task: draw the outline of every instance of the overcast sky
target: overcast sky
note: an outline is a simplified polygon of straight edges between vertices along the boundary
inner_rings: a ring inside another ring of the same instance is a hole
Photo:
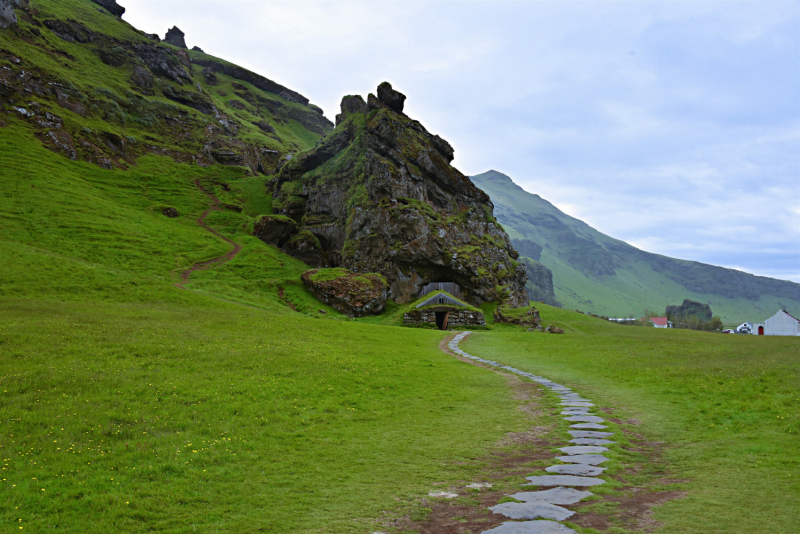
[[[633,2],[371,1],[119,0],[127,9],[124,18],[138,28],[162,35],[174,24],[184,30],[188,44],[262,74],[307,96],[333,118],[343,95],[372,93],[379,82],[387,80],[407,95],[406,113],[451,142],[456,150],[455,166],[470,176],[493,168],[509,175],[526,190],[539,195],[605,233],[652,252],[740,269],[748,272],[800,282],[800,1],[720,2]]]

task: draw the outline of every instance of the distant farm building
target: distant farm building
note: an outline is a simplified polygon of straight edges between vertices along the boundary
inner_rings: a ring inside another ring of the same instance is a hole
[[[415,309],[404,314],[403,323],[409,325],[434,325],[440,330],[446,330],[451,327],[459,328],[466,326],[486,326],[485,318],[482,312],[478,311],[451,295],[440,290],[435,290],[430,296],[417,305]]]
[[[651,317],[649,321],[654,327],[659,328],[672,328],[672,322],[669,321],[667,317]]]
[[[749,322],[745,322],[740,325],[735,329],[737,333],[744,334],[753,334],[754,332],[754,324]]]
[[[800,336],[800,320],[794,317],[784,310],[779,310],[775,315],[765,320],[763,325],[756,325],[758,335],[784,336]]]

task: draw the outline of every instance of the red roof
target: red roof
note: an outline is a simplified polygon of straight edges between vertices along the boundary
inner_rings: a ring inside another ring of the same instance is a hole
[[[660,326],[668,326],[668,319],[665,317],[651,317],[650,319],[655,325]]]

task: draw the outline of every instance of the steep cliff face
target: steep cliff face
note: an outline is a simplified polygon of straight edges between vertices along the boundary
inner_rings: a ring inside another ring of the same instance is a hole
[[[526,272],[506,233],[493,217],[493,206],[487,195],[450,164],[453,159],[453,149],[447,141],[430,133],[418,122],[403,114],[404,96],[385,83],[378,88],[378,96],[370,94],[366,103],[360,96],[348,96],[343,99],[336,129],[319,143],[316,148],[295,158],[283,167],[271,184],[274,212],[294,219],[306,235],[303,241],[316,249],[315,265],[345,267],[356,272],[379,272],[390,284],[392,298],[401,303],[412,301],[426,283],[450,280],[461,285],[465,298],[474,303],[505,300],[511,306],[527,305]]]

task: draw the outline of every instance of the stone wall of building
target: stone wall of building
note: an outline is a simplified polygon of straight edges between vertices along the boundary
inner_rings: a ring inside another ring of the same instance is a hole
[[[430,324],[436,327],[436,312],[445,312],[449,313],[448,320],[448,329],[456,329],[469,326],[486,326],[485,317],[481,312],[477,312],[462,308],[447,306],[438,306],[413,310],[404,315],[403,324],[414,325]]]

